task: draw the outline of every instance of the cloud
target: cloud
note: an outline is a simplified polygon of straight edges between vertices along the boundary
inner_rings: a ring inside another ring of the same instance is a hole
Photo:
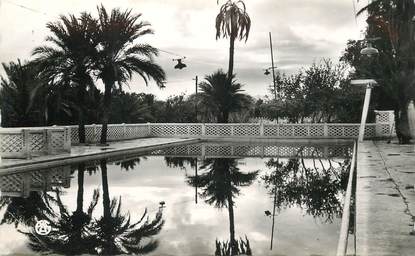
[[[153,83],[147,88],[137,75],[130,83],[131,91],[154,93],[160,98],[165,98],[172,94],[191,93],[195,90],[193,78],[197,75],[202,78],[220,68],[227,70],[229,41],[225,39],[216,40],[214,22],[222,0],[218,6],[215,0],[129,0],[125,1],[97,0],[84,1],[80,0],[61,1],[45,0],[15,0],[15,4],[24,5],[40,12],[30,11],[3,1],[0,6],[0,62],[8,62],[17,58],[28,59],[33,48],[43,43],[48,32],[45,26],[46,22],[55,20],[60,14],[75,13],[86,11],[96,14],[96,6],[102,2],[108,8],[132,8],[133,12],[142,13],[142,18],[152,24],[156,34],[142,38],[140,42],[147,42],[163,50],[186,56],[185,63],[189,66],[182,70],[175,70],[172,59],[179,57],[161,52],[156,61],[166,70],[169,82],[166,89],[160,90]],[[235,54],[235,71],[238,75],[238,79],[246,85],[246,91],[255,96],[266,94],[269,78],[262,75],[263,69],[270,66],[270,60],[268,32],[272,32],[276,63],[281,70],[290,73],[323,57],[327,58],[338,59],[348,39],[360,37],[361,22],[356,26],[352,2],[347,0],[245,0],[247,10],[253,22],[248,42],[237,42]]]

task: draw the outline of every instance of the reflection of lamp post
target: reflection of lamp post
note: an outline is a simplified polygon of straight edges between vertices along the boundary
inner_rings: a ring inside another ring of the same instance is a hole
[[[273,248],[274,229],[275,225],[275,214],[276,206],[277,194],[277,190],[275,186],[274,191],[274,196],[273,207],[273,211],[271,215],[271,212],[268,210],[266,210],[265,213],[266,216],[271,217],[272,215],[272,228],[271,233],[270,246],[270,250],[274,249]]]

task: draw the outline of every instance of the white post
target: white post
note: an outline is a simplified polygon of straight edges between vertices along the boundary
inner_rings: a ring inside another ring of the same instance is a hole
[[[201,136],[205,136],[206,134],[206,126],[204,122],[202,125]]]
[[[359,133],[358,141],[361,142],[362,142],[364,138],[365,126],[368,112],[371,95],[372,85],[367,83],[365,96],[364,103],[362,113],[360,128]]]
[[[261,118],[260,125],[260,136],[264,136],[264,124]]]

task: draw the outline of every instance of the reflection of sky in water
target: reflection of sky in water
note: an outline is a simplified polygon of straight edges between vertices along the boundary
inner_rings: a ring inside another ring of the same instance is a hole
[[[151,255],[213,255],[215,250],[215,240],[229,240],[229,221],[227,208],[219,209],[205,203],[201,197],[195,205],[195,188],[186,184],[186,175],[194,175],[194,170],[186,164],[186,169],[166,167],[164,157],[152,157],[141,161],[133,170],[125,171],[119,165],[108,164],[108,172],[110,197],[122,197],[122,210],[130,213],[133,220],[138,220],[147,206],[150,213],[150,217],[154,217],[160,201],[166,201],[166,207],[163,213],[166,222],[160,234],[156,237],[160,242],[158,249]],[[267,159],[253,158],[241,159],[238,166],[242,172],[261,170],[256,181],[250,187],[241,187],[241,194],[235,198],[235,204],[234,208],[236,237],[248,237],[254,255],[334,255],[336,250],[340,220],[336,218],[332,224],[323,221],[306,215],[304,211],[296,207],[281,210],[275,218],[275,229],[274,248],[272,253],[269,249],[272,219],[265,216],[264,211],[268,210],[272,211],[272,198],[268,194],[259,178],[267,169],[265,165]],[[0,254],[19,253],[29,253],[24,235],[17,232],[13,225],[0,225]],[[84,198],[84,209],[89,204],[94,189],[101,186],[101,176],[99,170],[94,176],[85,175]],[[74,172],[70,189],[64,189],[65,193],[62,199],[70,211],[74,211],[76,207],[77,178]],[[96,217],[102,214],[102,196],[94,212]],[[306,160],[306,165],[311,165],[310,160]]]

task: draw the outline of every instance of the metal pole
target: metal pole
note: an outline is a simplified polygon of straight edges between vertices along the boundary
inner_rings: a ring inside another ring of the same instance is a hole
[[[273,54],[272,37],[271,32],[269,32],[270,48],[271,55],[272,73],[273,78],[274,94],[275,101],[277,101],[277,89],[275,75],[274,57]],[[277,124],[278,122],[278,109],[277,111]]]
[[[363,141],[364,137],[366,120],[367,118],[369,106],[371,95],[372,86],[369,82],[366,87],[366,90],[364,102],[361,119],[358,141],[361,142]]]
[[[274,194],[273,210],[272,217],[272,230],[271,235],[270,250],[272,250],[273,246],[274,231],[275,221],[275,212],[276,208],[277,192],[277,186],[275,183]],[[276,181],[275,182],[276,184]]]
[[[198,76],[196,76],[195,79],[195,91],[196,97],[195,108],[196,120],[196,124],[198,121],[198,107],[197,102],[198,86]]]
[[[275,76],[275,72],[274,69],[275,71],[274,62],[273,52],[272,39],[271,32],[269,32],[270,48],[271,55],[272,71],[273,78],[274,92],[274,96],[276,101],[277,99],[277,92]]]
[[[198,180],[198,160],[196,156],[196,160],[195,173],[196,180]],[[197,189],[198,189],[197,185],[197,181],[196,183],[195,190],[195,202],[197,205],[198,201],[198,194]]]

